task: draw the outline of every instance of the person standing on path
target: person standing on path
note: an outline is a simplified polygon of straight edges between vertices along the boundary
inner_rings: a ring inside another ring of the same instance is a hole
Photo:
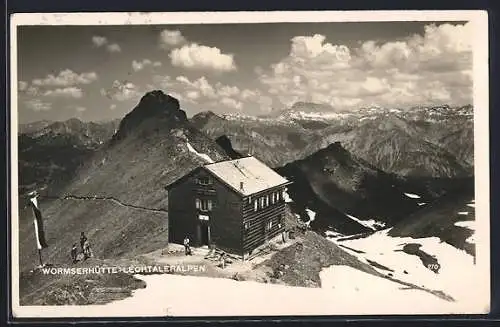
[[[185,250],[185,255],[188,256],[186,255],[191,255],[190,241],[187,235],[184,239],[183,243]]]
[[[75,264],[77,261],[77,243],[74,243],[72,247],[71,252],[72,263]]]
[[[82,253],[84,253],[85,247],[85,243],[87,242],[87,238],[84,233],[85,232],[81,232],[80,241],[81,249]]]

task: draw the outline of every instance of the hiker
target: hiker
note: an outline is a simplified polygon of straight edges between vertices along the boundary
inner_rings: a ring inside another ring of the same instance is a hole
[[[84,259],[88,259],[88,258],[92,257],[92,252],[90,246],[90,244],[88,240],[86,240],[84,244],[83,249]]]
[[[86,240],[87,242],[87,238],[84,233],[84,232],[81,232],[80,240],[80,244],[82,253],[84,253],[84,247]]]
[[[75,243],[74,243],[71,250],[71,256],[73,264],[75,264],[77,261],[77,252],[78,252],[77,248],[77,244]]]
[[[223,269],[225,268],[226,258],[226,254],[223,250],[220,256],[221,264],[221,268]]]
[[[185,252],[186,257],[187,255],[191,255],[190,241],[187,235],[184,239],[183,244],[184,244]]]

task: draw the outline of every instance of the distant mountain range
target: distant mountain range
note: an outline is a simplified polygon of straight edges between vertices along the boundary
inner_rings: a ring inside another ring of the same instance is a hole
[[[398,109],[374,108],[365,108],[350,112],[320,112],[325,107],[316,105],[308,108],[305,102],[267,117],[256,117],[233,114],[218,116],[213,113],[201,113],[190,119],[196,126],[212,137],[227,136],[238,151],[253,154],[271,166],[281,166],[289,162],[303,158],[335,142],[339,142],[349,151],[384,171],[405,176],[442,177],[465,176],[471,175],[473,170],[473,108],[469,106],[454,108],[446,106],[425,108],[420,107],[405,111]]]
[[[43,188],[51,184],[61,185],[71,178],[81,164],[97,149],[112,136],[118,126],[119,120],[100,123],[86,122],[74,118],[61,122],[44,121],[19,125],[18,145],[19,179],[21,192],[35,188]]]

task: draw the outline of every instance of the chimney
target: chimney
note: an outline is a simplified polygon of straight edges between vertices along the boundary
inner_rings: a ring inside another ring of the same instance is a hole
[[[240,190],[243,191],[244,189],[244,183],[242,180],[240,183]]]

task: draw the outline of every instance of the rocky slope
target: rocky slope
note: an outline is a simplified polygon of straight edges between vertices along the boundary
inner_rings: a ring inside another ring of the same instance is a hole
[[[290,161],[296,160],[306,146],[318,138],[312,131],[303,127],[297,123],[292,123],[269,119],[261,119],[254,117],[250,117],[234,115],[222,117],[209,112],[203,112],[192,117],[191,122],[199,129],[203,131],[212,138],[215,139],[224,135],[230,140],[235,150],[244,154],[250,154],[256,157],[271,167],[281,166]]]
[[[421,127],[403,118],[393,115],[383,115],[373,119],[361,121],[359,125],[341,129],[337,126],[328,127],[322,131],[323,136],[322,141],[312,145],[313,149],[324,147],[333,142],[340,141],[350,152],[371,163],[382,170],[404,176],[433,177],[460,177],[468,175],[472,172],[469,164],[463,159],[464,155],[459,157],[448,151],[449,148],[461,149],[460,145],[464,142],[474,144],[466,137],[470,136],[470,132],[465,132],[462,138],[456,139],[457,134],[453,131],[445,133],[441,132],[439,136],[435,136],[433,140],[428,137],[429,126]],[[470,150],[470,147],[465,147],[465,151]]]
[[[276,170],[291,179],[294,183],[289,188],[289,194],[293,201],[294,210],[307,220],[307,209],[311,210],[317,214],[311,224],[314,229],[325,230],[331,230],[344,234],[353,234],[372,231],[394,223],[406,215],[418,209],[418,203],[413,199],[407,197],[403,193],[413,191],[405,182],[372,166],[363,160],[351,154],[337,142],[301,160],[295,161]],[[375,221],[371,225],[367,222],[371,220]]]

